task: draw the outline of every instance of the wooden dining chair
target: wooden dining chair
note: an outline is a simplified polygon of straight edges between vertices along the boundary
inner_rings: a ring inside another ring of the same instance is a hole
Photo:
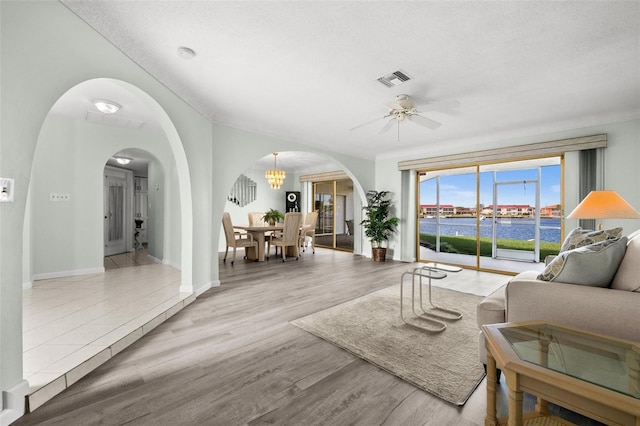
[[[265,214],[264,212],[249,212],[248,215],[249,226],[262,226],[266,225],[266,223],[263,219],[263,218]]]
[[[283,229],[280,235],[273,236],[268,240],[267,253],[267,259],[268,261],[271,245],[277,247],[281,247],[282,260],[285,261],[286,255],[286,247],[293,247],[297,261],[299,257],[299,233],[302,222],[302,213],[298,212],[290,212],[285,214]]]
[[[226,263],[228,252],[230,247],[233,247],[233,256],[230,264],[233,265],[236,257],[236,249],[239,247],[254,247],[257,252],[258,244],[253,238],[251,234],[242,233],[234,231],[230,214],[224,211],[222,220],[226,241],[226,248],[225,255],[223,259],[223,263]],[[248,258],[245,254],[244,259]]]
[[[315,232],[318,215],[317,210],[312,212],[306,213],[303,224],[300,231],[300,246],[302,246],[304,253],[305,249],[306,239],[308,236],[310,239],[313,252],[315,255]]]

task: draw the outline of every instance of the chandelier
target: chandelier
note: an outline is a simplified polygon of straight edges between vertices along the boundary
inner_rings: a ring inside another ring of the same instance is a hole
[[[265,177],[270,185],[272,189],[279,189],[283,182],[286,176],[285,171],[281,170],[277,170],[277,157],[278,153],[274,152],[274,170],[267,170],[265,173]]]

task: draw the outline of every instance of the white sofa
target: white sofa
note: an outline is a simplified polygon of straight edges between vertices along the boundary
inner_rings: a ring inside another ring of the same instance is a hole
[[[623,257],[615,267],[610,282],[599,282],[600,286],[540,280],[538,272],[530,271],[518,274],[505,285],[481,301],[477,307],[477,323],[479,327],[486,324],[535,320],[541,320],[563,324],[616,337],[640,342],[640,232],[636,232],[627,238],[620,239],[620,243],[624,244]],[[485,337],[480,331],[479,342],[479,361],[486,365]],[[582,266],[585,275],[593,276],[586,267]]]

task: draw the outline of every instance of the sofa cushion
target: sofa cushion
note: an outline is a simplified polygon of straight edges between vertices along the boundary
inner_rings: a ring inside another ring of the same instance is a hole
[[[630,241],[635,238],[640,238],[640,229],[638,230],[637,230],[632,233],[627,237],[629,241]]]
[[[628,239],[624,237],[616,240],[607,239],[600,242],[560,253],[545,269],[537,278],[541,280],[600,287],[609,287],[614,276],[625,254]]]
[[[579,227],[570,232],[565,239],[559,251],[563,252],[610,239],[616,239],[622,237],[622,229],[621,227],[604,230],[592,231],[594,230],[586,230]]]
[[[477,323],[478,327],[488,324],[502,323],[505,322],[505,290],[506,286],[502,286],[479,302],[477,305]]]
[[[625,255],[621,262],[614,278],[611,284],[612,289],[640,292],[640,237],[636,236],[628,241]]]

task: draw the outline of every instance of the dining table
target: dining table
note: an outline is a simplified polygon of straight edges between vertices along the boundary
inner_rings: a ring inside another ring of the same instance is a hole
[[[246,254],[248,259],[259,261],[265,261],[265,250],[266,234],[270,232],[279,231],[283,231],[283,224],[277,224],[275,225],[234,225],[234,228],[246,231],[257,243],[257,249],[253,247],[248,247]]]
[[[233,225],[234,228],[246,231],[257,243],[257,250],[253,247],[247,247],[246,255],[248,259],[256,261],[265,261],[265,251],[266,233],[277,231],[281,231],[285,228],[283,224],[268,225],[264,225]],[[287,247],[285,254],[288,256],[296,256],[295,249],[291,247]],[[300,230],[303,230],[310,227],[307,225],[302,225]]]

